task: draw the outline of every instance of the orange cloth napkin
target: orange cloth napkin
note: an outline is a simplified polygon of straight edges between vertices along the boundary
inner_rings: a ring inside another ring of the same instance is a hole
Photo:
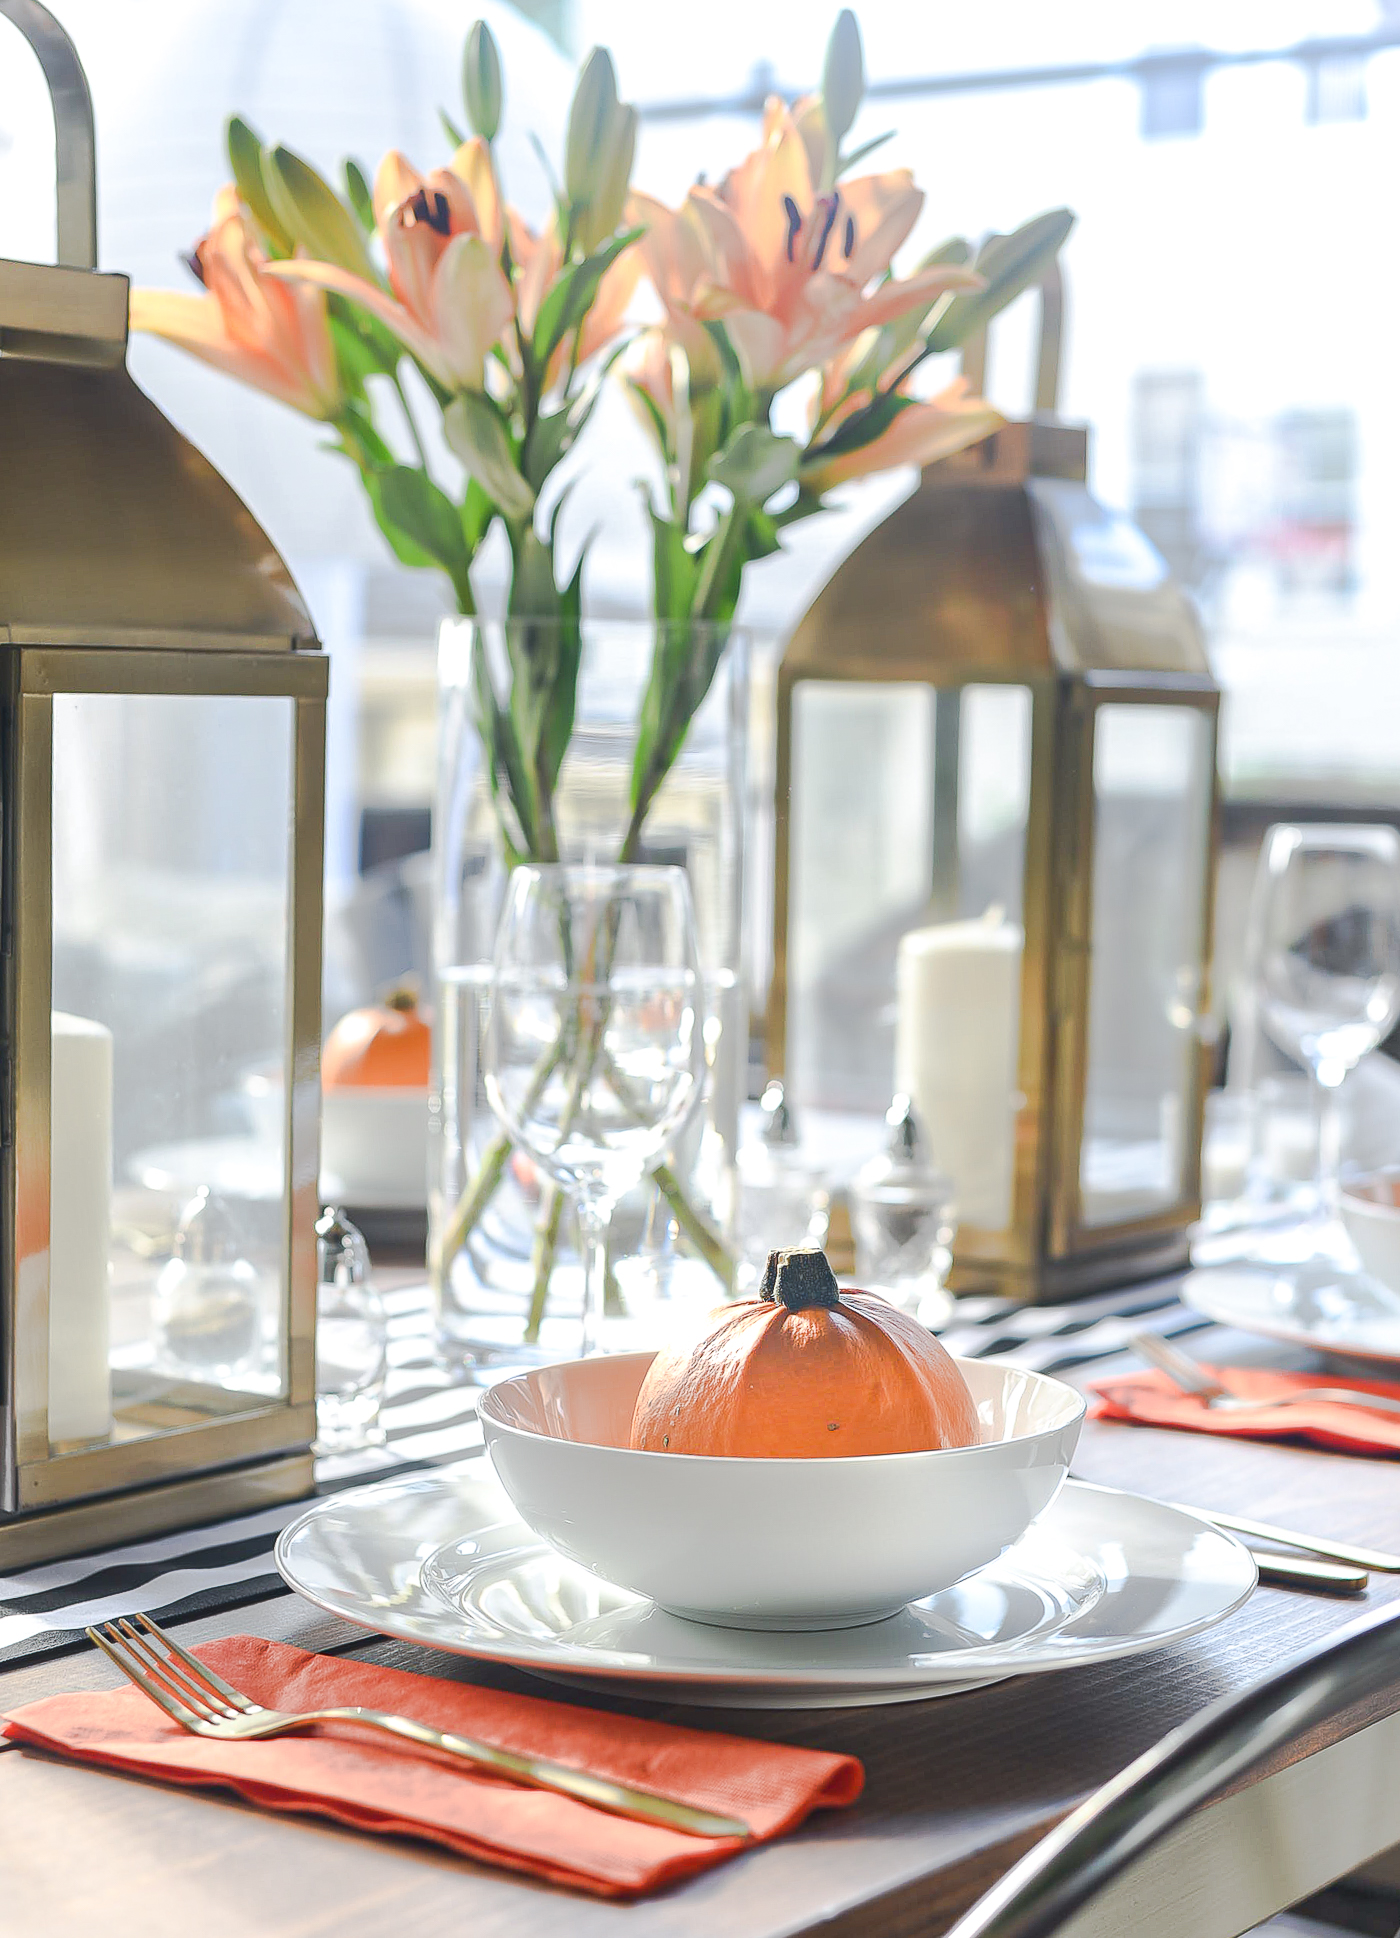
[[[134,1687],[109,1692],[64,1694],[28,1704],[4,1718],[4,1734],[46,1750],[177,1783],[228,1788],[259,1807],[321,1815],[362,1830],[424,1838],[480,1860],[609,1897],[633,1898],[715,1865],[745,1848],[741,1840],[702,1838],[608,1814],[562,1795],[517,1785],[338,1723],[312,1733],[259,1742],[221,1743],[183,1733]],[[206,1644],[194,1653],[257,1702],[290,1710],[354,1704],[388,1710],[513,1749],[540,1755],[745,1820],[759,1839],[770,1839],[798,1825],[813,1808],[851,1804],[863,1789],[863,1767],[852,1757],[690,1729],[303,1651],[283,1644],[241,1634]]]
[[[1164,1373],[1151,1369],[1091,1383],[1089,1390],[1094,1397],[1089,1416],[1254,1439],[1285,1439],[1350,1453],[1400,1455],[1400,1415],[1363,1411],[1346,1404],[1319,1402],[1281,1406],[1270,1402],[1291,1391],[1327,1386],[1400,1399],[1400,1388],[1394,1384],[1321,1374],[1294,1373],[1236,1367],[1203,1366],[1202,1371],[1216,1378],[1238,1396],[1259,1402],[1251,1408],[1211,1409],[1202,1399],[1182,1393]]]

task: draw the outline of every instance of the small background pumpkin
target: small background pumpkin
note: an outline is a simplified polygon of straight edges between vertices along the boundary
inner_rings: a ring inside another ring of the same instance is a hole
[[[419,1011],[416,990],[406,986],[391,991],[382,1003],[351,1011],[336,1023],[326,1040],[322,1054],[322,1082],[325,1089],[356,1087],[427,1089],[431,1077],[431,1030]]]
[[[762,1297],[722,1309],[712,1330],[696,1344],[657,1355],[640,1390],[633,1419],[632,1449],[749,1458],[808,1458],[896,1453],[972,1445],[980,1438],[976,1408],[951,1355],[915,1319],[875,1293],[841,1290],[821,1251],[798,1250],[770,1255]]]

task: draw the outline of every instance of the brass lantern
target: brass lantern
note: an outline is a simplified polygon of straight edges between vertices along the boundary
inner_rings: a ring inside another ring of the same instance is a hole
[[[0,261],[0,978],[5,1052],[0,1070],[0,1566],[32,1561],[308,1492],[312,1476],[323,782],[327,664],[287,569],[235,494],[136,387],[125,369],[128,279],[95,271],[92,117],[85,81],[71,45],[36,0],[0,0],[34,45],[53,93],[59,157],[57,267]]]
[[[767,1057],[801,1105],[874,1116],[897,1090],[910,1094],[959,1204],[952,1285],[1051,1301],[1182,1265],[1198,1203],[1215,828],[1218,700],[1193,608],[1148,540],[1126,517],[1101,507],[1086,488],[1087,431],[1054,421],[1056,346],[1045,342],[1045,315],[1058,324],[1058,279],[1044,291],[1038,414],[927,470],[918,489],[839,568],[790,638],[779,672],[774,966]]]

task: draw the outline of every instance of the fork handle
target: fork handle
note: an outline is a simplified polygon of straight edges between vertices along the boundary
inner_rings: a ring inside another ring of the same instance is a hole
[[[754,1834],[742,1820],[706,1811],[644,1789],[607,1779],[546,1759],[515,1752],[449,1732],[442,1732],[404,1716],[356,1706],[313,1711],[286,1718],[279,1727],[260,1730],[259,1735],[284,1734],[315,1723],[340,1721],[359,1724],[453,1756],[526,1785],[565,1794],[610,1813],[651,1822],[694,1835],[748,1840]]]

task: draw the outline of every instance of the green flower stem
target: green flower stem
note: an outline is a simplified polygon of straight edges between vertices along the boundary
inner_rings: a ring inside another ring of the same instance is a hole
[[[465,1244],[499,1185],[512,1150],[511,1139],[503,1132],[497,1132],[486,1147],[481,1164],[467,1189],[458,1200],[448,1224],[433,1250],[432,1271],[434,1285],[440,1290],[446,1283],[451,1264]]]
[[[563,1215],[568,1202],[567,1193],[558,1185],[552,1182],[547,1188],[545,1213],[537,1225],[532,1252],[533,1284],[524,1337],[525,1343],[533,1345],[538,1343],[547,1304],[550,1281],[556,1260]]]
[[[487,1146],[476,1174],[454,1208],[452,1216],[434,1252],[433,1282],[438,1291],[444,1286],[453,1260],[465,1244],[499,1185],[512,1150],[512,1143],[505,1131],[498,1131]],[[542,1058],[532,1075],[531,1087],[523,1105],[527,1113],[534,1105],[564,1053],[562,1042],[556,1042],[548,1055]]]
[[[735,1261],[720,1235],[690,1202],[680,1181],[667,1163],[661,1161],[651,1169],[649,1175],[660,1191],[680,1227],[729,1294],[734,1291]]]

